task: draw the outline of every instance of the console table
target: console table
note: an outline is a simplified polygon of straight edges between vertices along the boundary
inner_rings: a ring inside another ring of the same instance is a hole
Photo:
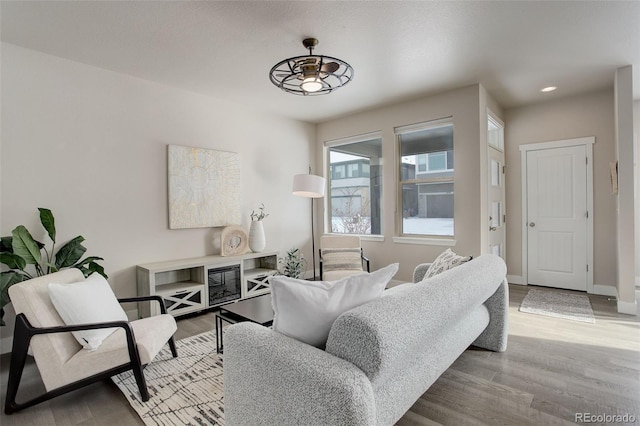
[[[157,295],[162,297],[169,313],[175,316],[196,312],[237,300],[249,298],[270,292],[267,278],[277,272],[277,264],[278,252],[262,252],[258,253],[248,253],[237,256],[212,256],[175,260],[136,265],[138,296]],[[142,301],[138,307],[140,314],[146,316],[159,314],[159,306]]]

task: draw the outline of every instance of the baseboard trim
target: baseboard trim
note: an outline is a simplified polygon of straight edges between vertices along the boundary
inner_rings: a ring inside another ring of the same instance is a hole
[[[527,285],[524,281],[523,276],[519,275],[508,275],[506,276],[508,283],[512,284],[523,285]]]
[[[635,302],[624,302],[618,301],[617,303],[617,307],[618,313],[621,313],[631,315],[637,315],[638,312],[637,307],[637,303]]]
[[[617,292],[616,287],[612,286],[594,284],[593,287],[591,294],[593,294],[613,297],[617,297]]]

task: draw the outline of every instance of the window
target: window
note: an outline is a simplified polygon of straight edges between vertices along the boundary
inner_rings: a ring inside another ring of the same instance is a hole
[[[354,177],[359,177],[359,164],[360,163],[356,162],[355,163],[351,163],[346,165],[347,167],[347,177],[351,178]]]
[[[490,111],[488,111],[488,144],[496,149],[500,151],[504,151],[504,126],[496,116]]]
[[[345,178],[345,168],[344,164],[337,164],[339,165],[332,166],[332,175],[334,179],[340,179]]]
[[[400,234],[404,236],[454,236],[454,173],[453,126],[450,118],[436,121],[395,128],[400,155],[399,170],[399,202],[401,206]]]
[[[441,171],[449,170],[447,163],[447,151],[432,153],[416,155],[418,168],[417,172],[420,173],[438,172]]]
[[[333,233],[381,235],[381,220],[382,162],[381,158],[382,140],[379,132],[367,135],[335,141],[325,143],[326,160],[329,166],[330,175],[330,195],[327,199],[328,205],[326,223],[326,229]]]

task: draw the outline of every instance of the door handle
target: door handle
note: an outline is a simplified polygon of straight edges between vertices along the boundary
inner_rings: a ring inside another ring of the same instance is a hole
[[[535,223],[534,222],[530,222],[529,225],[531,227],[535,227]]]
[[[488,229],[491,231],[496,231],[497,229],[497,227],[493,226],[492,226]]]

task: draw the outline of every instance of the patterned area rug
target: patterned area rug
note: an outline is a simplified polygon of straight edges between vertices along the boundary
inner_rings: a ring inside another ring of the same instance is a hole
[[[216,336],[214,331],[211,331],[177,341],[178,358],[173,358],[167,345],[147,367],[144,372],[150,396],[149,402],[141,402],[137,385],[132,372],[125,372],[112,378],[146,425],[224,425],[223,392],[223,378],[222,359],[216,354]]]
[[[535,289],[530,289],[521,304],[519,311],[529,313],[589,323],[595,323],[595,319],[591,305],[588,296],[580,294],[566,293],[554,291]]]

